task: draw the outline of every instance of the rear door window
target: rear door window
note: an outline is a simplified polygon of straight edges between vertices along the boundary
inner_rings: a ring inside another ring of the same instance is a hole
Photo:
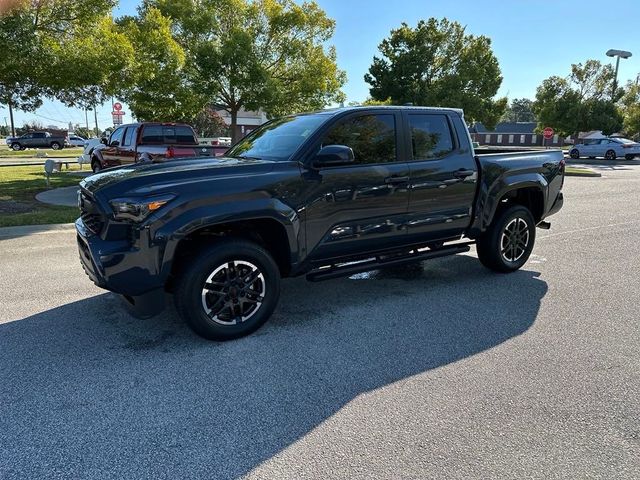
[[[122,145],[125,146],[131,146],[133,143],[134,135],[136,131],[136,127],[128,127],[124,136],[123,142]]]
[[[441,158],[452,152],[454,148],[452,132],[446,115],[440,114],[409,114],[409,122],[414,160],[425,160]]]

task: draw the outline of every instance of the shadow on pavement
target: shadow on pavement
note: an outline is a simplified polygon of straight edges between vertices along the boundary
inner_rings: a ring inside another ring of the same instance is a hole
[[[300,439],[361,394],[482,352],[525,332],[535,320],[548,285],[529,270],[508,275],[490,274],[472,257],[462,256],[433,261],[417,267],[381,271],[317,284],[295,279],[284,281],[281,304],[270,323],[251,337],[228,343],[210,343],[195,336],[170,313],[144,322],[122,314],[118,299],[108,293],[59,307],[0,326],[0,477],[42,478],[51,476],[113,478],[235,478],[248,472]]]

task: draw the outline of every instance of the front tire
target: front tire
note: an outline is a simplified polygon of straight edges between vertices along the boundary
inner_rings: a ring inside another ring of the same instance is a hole
[[[485,233],[478,239],[476,247],[479,259],[484,266],[497,272],[508,273],[520,269],[528,260],[534,247],[536,230],[534,218],[531,213],[526,207],[519,205],[514,205],[496,214],[496,217]]]
[[[11,149],[14,151],[20,151],[22,148],[20,144],[18,143],[15,143],[11,144]]]
[[[181,317],[198,335],[211,340],[225,341],[249,335],[262,326],[270,317],[277,305],[280,293],[280,275],[278,267],[270,254],[258,244],[240,239],[229,238],[221,240],[199,252],[187,265],[179,276],[174,296],[176,308]]]
[[[91,163],[91,166],[93,173],[99,173],[102,169],[101,163],[99,161],[95,160]]]
[[[608,150],[605,154],[605,159],[608,160],[616,160],[616,152],[613,150]]]

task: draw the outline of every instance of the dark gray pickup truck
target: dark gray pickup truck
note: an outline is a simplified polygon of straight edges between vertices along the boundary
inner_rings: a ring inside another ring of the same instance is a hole
[[[524,266],[534,247],[536,227],[550,228],[545,219],[562,208],[565,160],[561,150],[475,155],[461,110],[411,107],[358,107],[289,116],[269,122],[242,139],[222,157],[184,159],[155,164],[133,164],[101,172],[82,181],[79,201],[82,215],[76,222],[80,258],[88,276],[99,286],[121,294],[138,313],[149,316],[162,310],[166,293],[173,294],[178,312],[195,331],[210,339],[225,340],[252,333],[270,317],[278,302],[281,277],[306,275],[308,280],[315,281],[465,252],[475,243],[480,262],[493,271],[507,273]]]
[[[15,151],[23,150],[27,148],[50,148],[54,150],[58,150],[64,148],[67,144],[66,137],[62,136],[54,136],[47,132],[31,132],[18,137],[13,137],[6,140],[7,144]]]

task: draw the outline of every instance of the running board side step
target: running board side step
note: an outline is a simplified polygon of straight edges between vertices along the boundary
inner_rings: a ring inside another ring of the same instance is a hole
[[[466,244],[456,245],[423,252],[417,252],[400,257],[383,258],[379,256],[373,259],[357,263],[351,263],[333,266],[314,271],[306,275],[306,280],[314,282],[342,277],[387,267],[396,266],[419,262],[426,260],[463,253],[469,251],[471,242]]]

